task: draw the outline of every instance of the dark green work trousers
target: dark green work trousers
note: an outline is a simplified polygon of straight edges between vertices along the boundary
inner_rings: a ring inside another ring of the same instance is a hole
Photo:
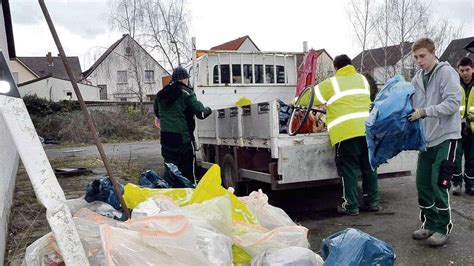
[[[369,163],[367,145],[365,137],[357,137],[355,138],[349,139],[336,144],[336,166],[339,174],[342,178],[343,190],[343,202],[342,207],[351,212],[358,211],[359,207],[358,200],[358,177],[362,175],[363,204],[367,206],[378,206],[379,200],[378,183],[376,171],[372,171],[371,167]]]
[[[438,145],[429,148],[424,152],[420,152],[418,158],[416,178],[416,183],[418,195],[418,201],[420,209],[420,219],[422,223],[422,228],[437,232],[445,235],[449,234],[452,228],[451,214],[451,210],[449,202],[449,189],[439,185],[440,173],[440,169],[443,161],[446,160],[455,163],[455,154],[458,147],[458,140],[447,140]]]
[[[183,144],[173,145],[161,144],[162,155],[164,159],[165,163],[172,163],[178,167],[184,177],[185,177],[193,183],[196,184],[195,175],[195,162],[196,164],[194,148],[191,142]]]
[[[453,176],[453,185],[461,185],[464,176],[465,186],[466,190],[474,190],[474,135],[471,133],[469,128],[463,128],[463,135],[461,140],[459,140],[460,144],[456,153],[456,172]],[[462,156],[464,155],[465,164],[464,165],[464,172],[462,166]],[[469,132],[465,131],[469,130]]]

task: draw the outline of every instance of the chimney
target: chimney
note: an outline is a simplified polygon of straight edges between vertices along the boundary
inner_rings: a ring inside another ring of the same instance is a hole
[[[46,55],[47,63],[48,61],[48,66],[50,67],[54,66],[54,64],[51,52],[48,52]]]

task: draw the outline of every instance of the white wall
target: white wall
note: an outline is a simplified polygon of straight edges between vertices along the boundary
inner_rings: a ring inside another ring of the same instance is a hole
[[[38,77],[31,73],[25,66],[20,63],[15,59],[14,60],[10,60],[10,69],[12,73],[15,77],[16,74],[16,80],[17,84],[25,82],[38,78]]]
[[[16,177],[19,161],[19,156],[15,145],[6,126],[6,124],[1,113],[0,114],[0,265],[3,265],[7,238],[8,234],[8,222],[11,208]],[[8,62],[9,58],[3,14],[2,6],[0,3],[0,47],[6,58],[6,62]]]
[[[259,51],[255,45],[247,38],[242,44],[239,48],[238,50],[241,51],[248,51],[257,52]]]
[[[138,84],[134,69],[134,65],[138,66],[139,77],[143,84],[144,96],[152,94],[155,95],[158,91],[162,89],[162,77],[169,75],[159,64],[134,41],[130,37],[126,37],[115,49],[93,72],[87,79],[92,85],[107,85],[108,101],[119,101],[123,98],[127,98],[127,101],[139,101],[137,95],[133,92],[138,92]],[[117,71],[127,71],[128,83],[124,84],[117,83]],[[148,83],[143,83],[145,70],[154,70],[154,82]],[[135,55],[129,56],[125,55],[125,47],[130,46]],[[131,64],[136,58],[137,64]],[[148,100],[145,96],[144,101]]]
[[[411,53],[408,54],[408,55],[403,58],[403,60],[398,61],[396,65],[388,66],[387,67],[381,66],[374,68],[373,72],[373,76],[377,83],[378,84],[385,84],[386,81],[391,78],[397,74],[402,74],[402,63],[403,63],[405,67],[405,71],[408,71],[413,68],[415,63]],[[407,81],[411,81],[412,75],[409,74],[411,73],[406,73],[405,78]]]
[[[41,98],[47,99],[55,102],[63,100],[77,100],[77,98],[70,81],[60,79],[56,78],[50,77],[29,84],[23,85],[18,88],[20,93],[21,97],[28,95],[35,95]],[[99,88],[95,86],[87,85],[78,83],[78,86],[85,101],[99,101]],[[72,98],[68,97],[67,94],[68,92],[72,93]]]

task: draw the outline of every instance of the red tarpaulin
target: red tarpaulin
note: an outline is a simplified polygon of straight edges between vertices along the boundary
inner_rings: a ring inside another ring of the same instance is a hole
[[[302,91],[303,91],[305,87],[315,84],[316,70],[316,61],[320,54],[311,48],[306,54],[303,61],[299,67],[297,73],[298,77],[296,89],[295,96],[299,96]]]

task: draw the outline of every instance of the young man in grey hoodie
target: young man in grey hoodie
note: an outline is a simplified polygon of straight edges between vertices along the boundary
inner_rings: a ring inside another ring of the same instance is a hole
[[[416,89],[412,99],[414,110],[408,117],[411,122],[420,119],[427,147],[427,151],[419,153],[417,166],[416,181],[420,211],[421,228],[415,231],[412,236],[416,240],[426,239],[431,246],[440,246],[445,244],[452,228],[451,213],[449,198],[450,179],[455,170],[455,156],[458,143],[457,140],[461,138],[461,119],[459,113],[461,95],[457,73],[447,62],[436,62],[434,42],[426,37],[416,41],[412,47],[412,52],[417,64],[420,68],[411,82]]]

